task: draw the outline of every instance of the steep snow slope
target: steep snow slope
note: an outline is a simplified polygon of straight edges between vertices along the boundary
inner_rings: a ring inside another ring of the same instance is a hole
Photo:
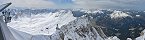
[[[66,12],[63,10],[60,11],[55,13],[40,14],[34,15],[33,15],[30,17],[23,17],[16,19],[18,20],[12,20],[9,24],[8,22],[8,26],[9,26],[17,30],[28,33],[34,35],[40,35],[38,34],[43,35],[49,35],[53,34],[56,30],[55,29],[57,26],[57,24],[59,28],[63,25],[68,24],[68,22],[70,22],[76,19],[77,18],[73,17],[72,13],[70,12],[72,11]]]
[[[71,22],[69,22],[69,24],[63,26],[59,29],[57,29],[56,33],[52,34],[50,38],[51,38],[51,40],[53,39],[58,40],[120,40],[116,37],[103,38],[101,35],[100,36],[97,29],[94,28],[99,26],[95,25],[94,24],[95,21],[92,19],[85,16],[81,16],[83,17],[80,17],[75,20]]]
[[[68,39],[75,40],[103,40],[103,38],[101,38],[101,37],[93,26],[94,25],[91,25],[90,21],[87,17],[81,18],[82,17],[79,18],[74,21],[69,23],[69,24],[62,26],[62,29],[61,27],[60,32],[62,32],[62,33],[64,36],[63,35],[64,39],[65,40],[70,40]]]

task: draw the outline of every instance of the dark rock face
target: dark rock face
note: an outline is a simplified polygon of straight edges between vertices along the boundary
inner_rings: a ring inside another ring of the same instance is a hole
[[[142,30],[143,32],[143,30],[145,27],[145,20],[138,19],[130,18],[126,17],[128,18],[125,18],[121,20],[116,21],[112,20],[108,21],[110,20],[103,20],[103,22],[98,22],[97,24],[99,24],[101,26],[107,27],[105,29],[104,27],[104,32],[109,36],[116,36],[121,39],[124,40],[127,38],[132,38],[133,39],[140,36],[139,32],[140,34]],[[120,33],[120,35],[115,35],[118,33]],[[138,29],[141,28],[143,29]],[[99,23],[103,23],[101,24]]]
[[[145,28],[145,18],[144,20],[145,16],[145,13],[143,12],[137,12],[131,11],[129,15],[133,16],[132,17],[128,17],[122,18],[112,19],[107,15],[104,14],[111,14],[111,12],[109,13],[104,13],[102,17],[96,17],[97,19],[96,24],[97,22],[97,25],[105,27],[106,28],[102,28],[104,32],[107,36],[116,36],[120,39],[123,40],[127,40],[125,39],[130,38],[135,39],[135,38],[140,36],[141,30],[142,32]],[[140,15],[140,17],[136,17],[135,15]]]
[[[76,17],[80,17],[86,14],[86,13],[78,11],[72,11],[73,16]]]
[[[96,18],[96,25],[101,26],[102,26],[102,28],[104,32],[108,37],[112,36],[116,36],[121,40],[127,40],[125,39],[130,38],[134,39],[140,36],[140,34],[145,28],[145,12],[141,11],[127,10],[120,11],[127,14],[131,16],[132,17],[124,17],[120,18],[112,19],[109,15],[113,13],[113,11],[103,10],[99,10],[105,13],[103,13],[89,14],[90,17],[91,16],[94,18]],[[87,13],[85,13],[77,11],[78,12],[73,12],[73,13],[75,17],[79,17],[83,15],[88,15]],[[141,16],[136,16],[136,15],[140,15]]]

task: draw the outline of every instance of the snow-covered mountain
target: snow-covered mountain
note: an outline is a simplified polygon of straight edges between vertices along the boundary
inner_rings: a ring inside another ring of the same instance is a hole
[[[12,16],[13,18],[11,22],[9,23],[8,24],[9,28],[12,33],[16,38],[18,40],[127,40],[125,39],[132,40],[130,39],[144,40],[144,34],[145,32],[143,31],[145,27],[145,19],[142,18],[145,18],[145,12],[141,11],[133,11],[127,10],[123,11],[111,10],[86,10],[82,9],[78,10],[70,9],[68,10],[62,9],[60,10],[55,10],[47,12],[43,12],[36,10],[30,10],[34,12],[30,12],[27,10],[13,10],[13,14]],[[47,10],[42,10],[45,11]],[[35,12],[36,11],[38,12]],[[141,35],[143,36],[140,36]]]

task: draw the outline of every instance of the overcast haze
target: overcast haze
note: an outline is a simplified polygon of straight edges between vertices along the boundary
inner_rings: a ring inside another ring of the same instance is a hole
[[[13,7],[19,7],[22,8],[20,7],[25,8],[79,8],[94,9],[131,9],[144,10],[145,8],[145,0],[0,0],[0,2],[1,4],[9,2],[10,2],[14,3],[10,6]]]

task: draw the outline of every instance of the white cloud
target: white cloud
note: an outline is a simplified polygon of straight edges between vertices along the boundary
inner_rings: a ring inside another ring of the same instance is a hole
[[[88,9],[92,8],[90,9],[99,8],[105,8],[103,7],[108,6],[112,4],[114,5],[115,3],[110,1],[106,1],[102,0],[104,1],[98,0],[100,1],[94,0],[77,0],[73,2],[76,4],[76,7],[83,8],[90,8]]]
[[[12,2],[12,6],[10,7],[22,7],[33,8],[37,7],[35,8],[52,8],[56,6],[55,3],[51,2],[52,1],[39,0],[7,0],[7,2]]]
[[[145,4],[145,0],[72,0],[73,2],[67,4],[63,4],[62,2],[62,4],[58,4],[56,1],[56,0],[55,1],[53,0],[10,0],[6,2],[12,2],[13,3],[12,6],[15,7],[13,6],[18,7],[34,7],[39,8],[37,7],[46,8],[80,8],[95,9],[145,9],[145,5],[143,4]],[[65,1],[63,0],[57,0],[59,1]]]
[[[91,9],[97,8],[104,9],[141,9],[145,8],[145,6],[142,6],[145,4],[145,0],[76,0],[74,1],[75,7],[82,8],[90,8],[88,9],[92,8]]]

